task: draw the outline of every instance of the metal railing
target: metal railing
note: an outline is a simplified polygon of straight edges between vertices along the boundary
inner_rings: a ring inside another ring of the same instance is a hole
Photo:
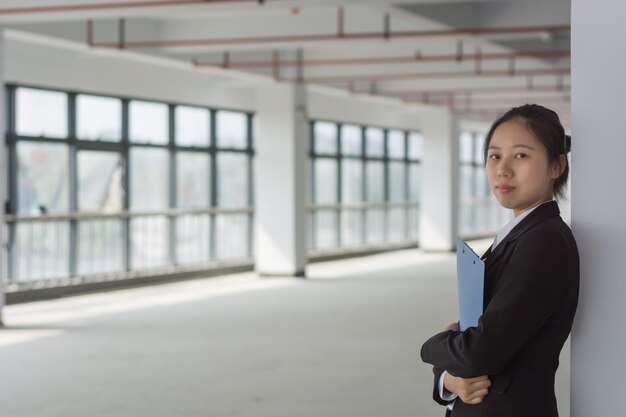
[[[461,199],[459,203],[459,235],[464,239],[494,236],[511,218],[510,212],[502,207],[493,197],[483,197],[485,198]]]
[[[8,290],[47,281],[49,285],[61,285],[94,276],[122,278],[135,275],[137,271],[148,270],[155,274],[165,270],[210,267],[233,263],[252,262],[252,225],[254,210],[250,207],[234,209],[209,208],[195,209],[173,209],[160,211],[140,212],[93,213],[83,212],[34,216],[7,215],[8,237]]]
[[[312,256],[316,256],[322,253],[327,254],[335,252],[348,253],[352,251],[358,251],[403,245],[416,245],[418,234],[418,217],[419,203],[413,202],[392,202],[360,203],[322,204],[308,206],[310,226],[310,234],[309,251]]]

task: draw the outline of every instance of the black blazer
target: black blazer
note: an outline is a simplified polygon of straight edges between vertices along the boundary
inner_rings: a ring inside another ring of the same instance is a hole
[[[489,375],[492,383],[489,393],[479,405],[467,405],[458,398],[452,411],[445,414],[454,417],[558,417],[554,386],[555,374],[559,364],[559,354],[570,332],[577,306],[579,287],[579,258],[577,246],[571,229],[562,221],[556,200],[540,205],[514,227],[492,253],[491,246],[482,257],[485,261],[484,311],[477,326],[463,331],[446,331],[435,335],[425,342],[421,349],[421,360],[434,366],[435,380],[434,399],[441,404],[448,404],[439,395],[437,387],[440,376],[444,369],[452,375],[465,378]]]

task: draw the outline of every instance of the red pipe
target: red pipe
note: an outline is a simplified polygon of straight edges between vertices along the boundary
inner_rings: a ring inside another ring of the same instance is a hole
[[[486,98],[478,99],[471,99],[471,104],[480,104],[484,105],[495,104],[506,104],[520,101],[520,98],[516,97],[510,97],[508,98],[492,99]],[[535,101],[542,103],[542,102],[549,103],[568,103],[572,100],[570,96],[564,96],[560,97],[550,97],[535,99]],[[443,104],[449,102],[449,97],[444,100],[443,99],[430,101],[430,103],[439,104]],[[456,103],[456,100],[453,101]]]
[[[93,44],[93,19],[92,21],[91,19],[87,21],[87,43],[90,48]]]
[[[168,6],[221,3],[239,3],[243,2],[258,3],[254,0],[154,0],[152,1],[142,1],[116,2],[89,4],[77,4],[46,6],[41,6],[14,8],[4,8],[0,9],[0,15],[22,14],[35,13],[53,13],[79,11],[111,9],[119,9]]]
[[[338,11],[338,33],[339,37],[343,37],[344,35],[344,8],[339,6]]]
[[[482,76],[489,77],[504,77],[525,76],[534,75],[538,76],[545,75],[569,75],[571,70],[568,68],[519,70],[513,75],[507,70],[503,70],[483,71],[478,74],[474,72],[458,72],[460,71],[451,72],[413,73],[377,75],[354,75],[331,77],[306,77],[301,80],[305,83],[325,84],[334,83],[346,83],[358,81],[386,81],[416,79],[458,78]],[[282,79],[287,82],[297,82],[296,78]]]
[[[553,92],[564,93],[569,92],[571,87],[566,85],[561,88],[557,86],[536,86],[526,87],[522,86],[500,87],[482,87],[448,90],[440,89],[442,90],[385,90],[379,91],[379,94],[397,97],[416,97],[422,95],[442,95],[451,91],[455,94],[470,94],[474,95],[479,94],[493,94],[519,92]]]
[[[363,58],[341,59],[328,59],[308,60],[302,61],[302,66],[307,67],[337,66],[352,65],[384,64],[399,63],[434,62],[453,62],[466,60],[470,61],[475,60],[493,60],[521,58],[565,58],[570,56],[570,51],[531,51],[527,52],[507,53],[489,53],[478,56],[476,54],[454,55],[439,55],[423,56],[421,54],[409,57],[379,57]],[[243,62],[230,63],[229,68],[237,69],[256,68],[268,68],[274,66],[274,61],[241,61]],[[280,65],[283,67],[297,67],[299,62],[291,60],[292,61],[281,61]],[[220,64],[208,63],[194,64],[201,67],[223,67]]]
[[[416,31],[374,32],[345,33],[342,35],[334,34],[276,36],[268,36],[240,38],[194,39],[189,39],[162,41],[136,41],[124,43],[126,49],[138,49],[168,47],[199,46],[242,45],[272,43],[307,42],[345,40],[382,39],[391,38],[412,38],[469,35],[519,34],[538,32],[550,32],[554,33],[570,31],[570,26],[544,26],[542,27],[523,27],[455,29]],[[118,47],[117,43],[97,43],[93,46],[113,48]]]

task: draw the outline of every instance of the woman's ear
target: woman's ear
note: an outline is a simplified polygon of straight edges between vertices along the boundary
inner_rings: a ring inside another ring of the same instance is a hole
[[[557,160],[552,163],[551,172],[551,178],[556,179],[558,179],[563,173],[565,169],[567,162],[566,156],[562,154],[561,154]]]

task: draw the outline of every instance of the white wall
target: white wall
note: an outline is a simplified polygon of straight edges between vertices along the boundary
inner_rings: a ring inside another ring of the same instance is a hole
[[[37,35],[28,35],[11,31],[7,33],[6,58],[6,82],[123,96],[228,108],[240,110],[253,111],[255,106],[253,85],[254,79],[241,77],[236,78],[229,74],[205,70],[201,71],[195,70],[188,64],[144,56],[131,52],[121,53],[114,50],[90,50],[84,45],[68,41],[49,40]]]
[[[571,417],[612,416],[623,414],[622,398],[626,389],[626,333],[624,324],[626,320],[626,259],[626,223],[624,212],[626,206],[624,160],[626,153],[626,52],[624,48],[626,3],[616,0],[572,0],[572,156],[574,169],[572,179],[572,228],[576,237],[580,254],[581,274],[580,299],[572,336],[571,359]]]
[[[256,111],[256,86],[269,80],[265,77],[218,69],[195,70],[190,64],[148,56],[126,51],[90,49],[85,45],[70,41],[63,41],[16,31],[8,31],[5,65],[7,82],[11,83],[105,94],[209,106],[248,111]],[[415,106],[403,106],[399,100],[356,96],[326,88],[313,86],[310,90],[307,106],[309,118],[333,120],[386,127],[416,130],[420,130],[420,115],[425,109]]]

